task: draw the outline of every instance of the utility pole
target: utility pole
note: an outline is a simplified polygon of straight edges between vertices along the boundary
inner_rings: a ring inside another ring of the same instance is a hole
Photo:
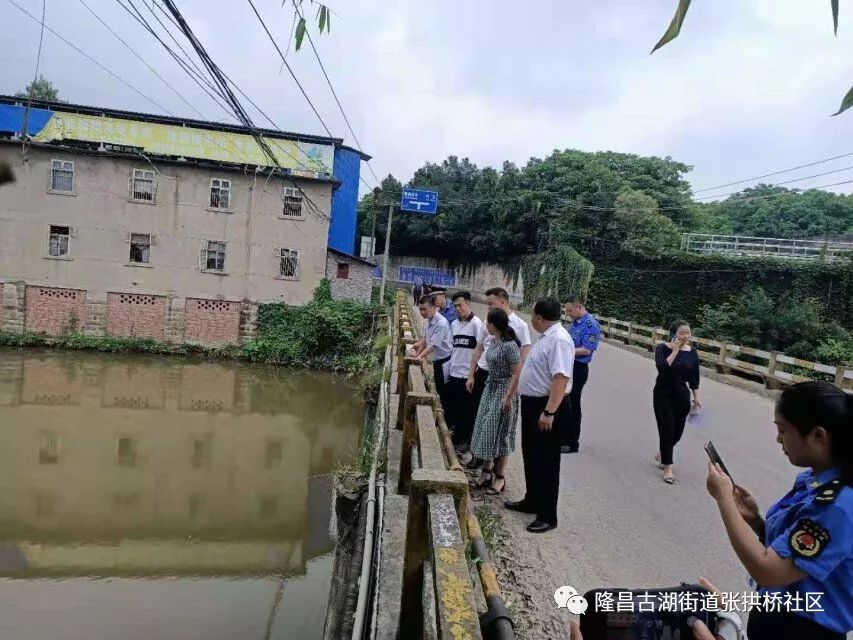
[[[376,235],[377,213],[379,205],[379,197],[381,193],[381,187],[377,187],[373,189],[374,201],[374,205],[372,215],[372,224],[371,247],[371,257],[375,256],[376,240]]]
[[[392,202],[389,206],[387,226],[386,230],[385,249],[380,290],[379,305],[384,304],[384,296],[385,292],[388,268],[390,245],[390,240],[392,225],[392,219],[394,206]]]

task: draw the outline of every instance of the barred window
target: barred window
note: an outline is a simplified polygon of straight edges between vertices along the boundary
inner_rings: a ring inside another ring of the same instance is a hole
[[[288,218],[302,218],[303,200],[302,194],[298,189],[292,188],[283,188],[283,211],[282,216]]]
[[[134,169],[132,178],[131,193],[132,199],[141,201],[154,202],[156,194],[156,186],[154,172],[150,170],[144,170]]]
[[[51,161],[50,178],[50,190],[62,192],[72,193],[74,188],[74,163],[71,161],[64,161],[55,159]]]
[[[299,272],[299,251],[283,248],[280,251],[280,276],[287,278],[298,278]]]
[[[137,263],[148,264],[150,260],[151,234],[139,234],[133,233],[130,237],[130,253],[129,258],[130,262]]]
[[[69,249],[70,227],[64,226],[51,225],[49,235],[49,248],[48,255],[52,257],[60,257],[69,255]]]
[[[225,271],[226,244],[224,242],[212,241],[208,241],[205,253],[204,269],[215,271]]]
[[[231,180],[212,179],[210,190],[210,208],[227,209],[230,207],[230,202]]]

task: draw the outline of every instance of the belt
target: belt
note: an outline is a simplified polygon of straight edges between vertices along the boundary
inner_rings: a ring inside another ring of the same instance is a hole
[[[451,357],[450,356],[446,357],[446,358],[438,360],[433,360],[433,364],[436,365],[440,365],[450,361]]]
[[[548,400],[551,394],[543,396],[531,396],[522,394],[520,397],[521,399],[534,400]],[[565,394],[563,399],[567,398],[570,394]]]

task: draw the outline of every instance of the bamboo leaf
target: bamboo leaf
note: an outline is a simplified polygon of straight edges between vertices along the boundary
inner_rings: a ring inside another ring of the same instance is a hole
[[[853,88],[851,88],[845,96],[838,111],[832,115],[836,116],[840,114],[845,111],[853,105]]]
[[[834,31],[837,37],[838,25],[839,3],[839,0],[831,0],[832,11],[833,15]]]
[[[295,50],[298,51],[300,50],[306,31],[306,19],[303,17],[301,17],[297,25],[295,39]]]
[[[327,33],[330,33],[331,23],[331,12],[327,7],[326,27]]]
[[[319,30],[321,34],[324,31],[327,17],[327,8],[323,5],[321,5],[319,13]]]
[[[663,36],[653,49],[651,54],[674,39],[678,36],[691,3],[691,0],[680,0],[675,14],[667,30]]]

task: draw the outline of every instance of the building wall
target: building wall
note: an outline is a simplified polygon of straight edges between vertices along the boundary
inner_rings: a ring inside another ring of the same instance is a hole
[[[75,333],[82,329],[86,318],[86,290],[28,286],[26,290],[26,315],[25,326],[27,331],[57,335]]]
[[[333,248],[349,254],[355,254],[355,243],[360,169],[361,157],[357,152],[339,147],[335,149],[333,176],[342,183],[335,190],[332,199],[332,219],[329,230],[328,245]]]
[[[0,188],[0,216],[3,220],[3,232],[0,236],[0,281],[23,281],[31,285],[77,289],[103,299],[107,293],[131,293],[228,300],[279,301],[296,304],[308,301],[326,270],[326,247],[333,185],[304,179],[298,182],[320,211],[319,217],[308,212],[305,205],[303,219],[283,219],[279,187],[288,185],[251,173],[173,164],[157,164],[155,204],[134,202],[129,199],[129,183],[133,169],[152,169],[146,161],[111,155],[88,155],[31,146],[24,164],[19,146],[1,142],[0,161],[10,162],[17,181]],[[73,195],[48,193],[48,175],[51,159],[72,160],[75,164]],[[209,240],[227,242],[225,273],[205,273],[200,267],[200,252]],[[72,226],[74,233],[67,258],[48,257],[49,225]],[[211,177],[231,180],[231,210],[227,212],[208,209]],[[130,233],[154,234],[149,265],[129,263],[129,238]],[[277,251],[282,248],[300,250],[298,279],[281,279]]]
[[[187,299],[185,315],[185,341],[203,344],[221,344],[238,343],[241,304],[237,302],[201,299]]]
[[[349,259],[344,256],[338,255],[330,251],[327,257],[326,273],[330,283],[333,300],[347,300],[366,303],[370,303],[371,299],[373,282],[373,267],[356,260]],[[348,278],[338,278],[338,264],[347,264],[349,268]]]

